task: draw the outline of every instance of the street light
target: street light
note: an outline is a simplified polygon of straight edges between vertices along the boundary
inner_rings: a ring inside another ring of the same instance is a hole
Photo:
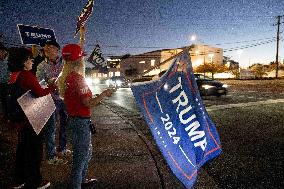
[[[196,35],[191,35],[190,39],[191,41],[195,41],[196,39]]]
[[[204,44],[204,41],[200,39],[197,35],[193,34],[194,35],[190,35],[190,40],[193,44],[194,41],[199,41],[199,42]]]

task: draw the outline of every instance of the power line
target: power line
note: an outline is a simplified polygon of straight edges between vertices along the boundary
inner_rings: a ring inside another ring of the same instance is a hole
[[[276,37],[271,37],[273,38],[268,38],[258,39],[253,40],[241,41],[226,43],[220,44],[222,43],[216,44],[214,45],[236,44],[240,43],[249,42],[258,41],[258,43],[252,44],[241,46],[239,46],[227,49],[224,49],[224,51],[229,51],[243,49],[249,47],[254,47],[260,45],[265,44],[276,41]],[[130,48],[139,49],[172,49],[172,47],[147,46],[128,46],[110,45],[111,46],[105,45],[104,48],[121,48],[132,49]],[[85,45],[88,46],[96,46],[94,45]],[[260,41],[262,40],[266,40],[267,41]],[[270,39],[268,40],[266,39]]]
[[[251,48],[267,44],[272,43],[276,41],[276,39],[271,39],[273,40],[269,40],[256,43],[247,45],[234,47],[235,48],[223,49],[224,54],[226,52],[228,52],[240,50]],[[152,58],[156,57],[152,55],[147,55],[143,54],[145,55],[133,55],[137,58],[151,58],[154,57]],[[220,53],[220,51],[210,51],[210,53],[199,53],[199,55],[206,55],[212,53]]]
[[[272,37],[272,38],[271,37],[267,37],[267,38],[258,39],[250,40],[239,41],[233,42],[222,43],[212,44],[218,46],[230,44],[246,43],[248,42],[259,41],[264,40],[271,39],[276,39],[276,37]]]
[[[224,51],[222,52],[235,51],[245,49],[255,47],[262,45],[268,44],[276,41],[276,39],[272,40],[270,40],[257,43],[253,44],[246,45],[232,48],[222,50]]]

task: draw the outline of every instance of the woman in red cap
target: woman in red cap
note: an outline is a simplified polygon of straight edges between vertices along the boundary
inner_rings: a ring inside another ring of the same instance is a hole
[[[86,179],[88,164],[91,158],[92,153],[91,136],[90,126],[91,108],[95,107],[103,98],[111,96],[114,90],[108,89],[104,91],[99,95],[95,97],[92,96],[92,93],[87,84],[85,80],[85,66],[83,58],[84,54],[79,45],[75,44],[67,44],[62,50],[62,57],[65,62],[64,66],[58,81],[60,95],[64,98],[64,100],[69,118],[69,122],[68,127],[72,132],[71,137],[71,141],[73,149],[73,161],[70,182],[69,187],[73,189],[80,189],[81,186],[93,184],[97,181],[93,179],[88,180]]]

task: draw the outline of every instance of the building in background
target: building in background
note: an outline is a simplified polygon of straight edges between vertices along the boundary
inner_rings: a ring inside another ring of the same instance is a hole
[[[158,50],[137,55],[133,55],[125,59],[122,59],[120,63],[120,69],[121,75],[127,77],[132,78],[136,77],[141,74],[153,67],[175,55],[182,51],[182,48],[178,48],[174,49],[166,49]],[[213,62],[211,63],[222,64],[223,62],[223,50],[220,48],[213,47],[206,45],[191,45],[189,48],[192,65],[194,68],[202,64]],[[162,71],[168,69],[172,61],[171,60],[144,75],[147,76],[151,76],[159,74]]]
[[[126,77],[132,78],[136,77],[141,74],[153,67],[158,65],[158,64],[175,55],[182,50],[180,49],[165,49],[161,50],[158,50],[137,55],[133,55],[128,58],[124,59],[120,62],[120,70],[122,75]],[[162,71],[168,68],[168,64],[165,64],[155,69],[146,74],[146,76],[156,75],[160,73]]]
[[[157,50],[136,55],[112,56],[107,59],[108,69],[108,73],[106,74],[100,73],[96,70],[91,69],[88,75],[94,78],[98,78],[102,80],[108,78],[115,76],[122,76],[133,79],[142,74],[153,67],[154,67],[165,61],[171,57],[177,54],[183,50],[182,48],[177,48],[173,49],[165,49]],[[223,64],[223,50],[220,48],[213,47],[206,45],[192,45],[189,47],[190,55],[191,59],[193,68],[205,63],[210,63],[210,62],[218,64]],[[152,76],[157,75],[161,72],[168,69],[173,60],[169,60],[171,61],[166,62],[162,65],[157,67],[148,73],[143,76]]]
[[[193,68],[194,68],[202,64],[207,63],[223,64],[223,49],[206,45],[196,44],[190,46],[190,54]]]
[[[87,75],[90,77],[95,78],[101,79],[102,80],[115,76],[119,76],[121,75],[120,70],[120,65],[121,57],[117,56],[116,57],[112,57],[108,59],[107,60],[108,69],[108,73],[100,73],[98,70],[92,69],[94,66],[89,66],[89,68],[86,66],[86,67],[88,71]],[[90,63],[85,63],[87,64],[85,65],[90,65]]]

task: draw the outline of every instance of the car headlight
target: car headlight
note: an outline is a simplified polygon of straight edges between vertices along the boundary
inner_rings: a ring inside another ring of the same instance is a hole
[[[110,83],[110,80],[108,78],[105,82],[107,86],[108,85],[109,87]]]
[[[202,85],[202,88],[206,89],[206,90],[214,87],[215,86],[207,85]]]
[[[122,81],[118,80],[116,82],[117,86],[121,86],[122,85]]]
[[[93,81],[94,84],[99,84],[100,83],[100,79],[98,78],[94,78]]]
[[[92,78],[85,78],[87,85],[92,85]]]
[[[229,86],[227,84],[223,84],[222,87],[227,88]]]

